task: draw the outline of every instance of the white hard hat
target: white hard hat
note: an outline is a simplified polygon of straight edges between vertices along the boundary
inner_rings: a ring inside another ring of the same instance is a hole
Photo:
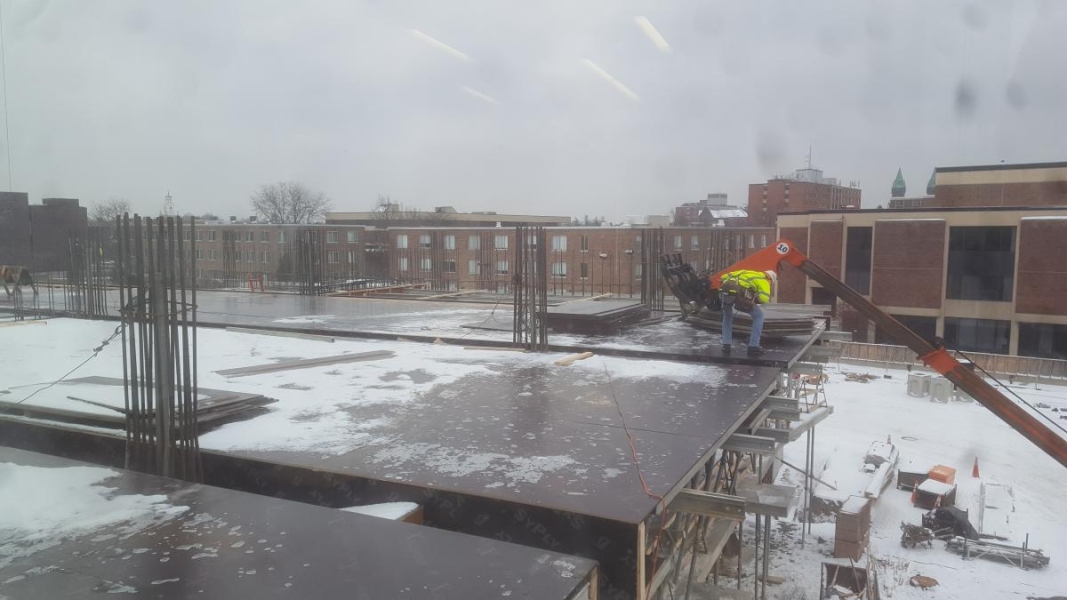
[[[776,283],[777,281],[777,272],[774,270],[768,270],[763,273],[768,277],[768,278],[771,282]]]

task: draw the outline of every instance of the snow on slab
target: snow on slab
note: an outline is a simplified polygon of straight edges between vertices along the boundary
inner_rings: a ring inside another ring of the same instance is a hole
[[[411,502],[390,502],[369,505],[348,507],[340,509],[344,511],[393,520],[399,520],[418,509],[418,504]]]
[[[954,485],[930,479],[927,479],[918,485],[918,490],[927,493],[938,495],[944,495],[950,493],[955,486]]]
[[[0,569],[16,559],[28,556],[58,544],[67,538],[102,531],[121,537],[128,536],[156,522],[176,517],[187,511],[189,507],[169,505],[165,495],[115,494],[114,489],[101,484],[119,474],[111,469],[84,466],[53,468],[0,463]]]
[[[944,550],[944,542],[936,541],[932,549],[905,549],[900,546],[900,522],[919,524],[924,511],[911,505],[909,492],[890,486],[872,506],[871,549],[878,560],[880,580],[890,590],[881,596],[892,600],[1010,598],[1062,596],[1067,588],[1067,511],[1063,510],[1064,468],[976,402],[939,403],[906,395],[907,371],[844,364],[828,367],[827,397],[836,412],[817,427],[815,450],[815,475],[837,485],[846,495],[858,495],[863,488],[849,478],[873,440],[892,438],[902,460],[921,467],[940,463],[957,469],[956,507],[966,510],[977,527],[982,481],[1011,485],[1015,511],[1008,514],[1012,528],[1005,543],[1021,545],[1028,533],[1031,547],[1042,549],[1052,562],[1047,568],[1025,571],[987,560],[966,561]],[[792,584],[768,587],[768,598],[799,598],[788,593],[799,590],[808,597],[818,588],[820,565],[833,550],[834,522],[812,524],[813,534],[827,543],[813,543],[810,535],[806,548],[800,548],[798,524],[779,522],[779,527],[794,526],[794,532],[772,553],[770,572],[787,578]],[[1014,387],[1015,391],[1032,403],[1053,397],[1067,398],[1067,386],[1044,384]],[[908,585],[907,578],[919,574],[935,577],[941,584],[927,593]],[[804,444],[785,445],[785,460],[798,465],[804,462]],[[891,379],[878,378],[866,384],[844,381],[845,373],[889,374]],[[795,483],[801,480],[800,474],[783,467],[781,478]],[[978,456],[982,479],[971,478],[971,465]],[[866,566],[866,555],[856,566]]]

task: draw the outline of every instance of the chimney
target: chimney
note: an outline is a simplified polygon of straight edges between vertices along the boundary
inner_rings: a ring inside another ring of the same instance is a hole
[[[253,224],[257,223],[257,216],[255,215],[253,215],[249,217],[249,221],[248,222]]]

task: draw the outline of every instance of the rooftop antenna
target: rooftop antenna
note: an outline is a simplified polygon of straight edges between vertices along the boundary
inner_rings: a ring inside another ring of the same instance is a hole
[[[165,197],[164,210],[164,215],[170,216],[174,214],[174,209],[173,204],[172,197],[168,189],[167,193]]]
[[[809,151],[807,155],[807,165],[809,170],[812,169],[812,147],[809,143]]]

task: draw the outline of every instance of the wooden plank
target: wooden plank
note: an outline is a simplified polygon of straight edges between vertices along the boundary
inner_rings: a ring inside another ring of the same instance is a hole
[[[636,591],[635,598],[638,600],[646,600],[647,585],[646,580],[646,557],[645,559],[646,551],[646,529],[645,522],[643,521],[637,526],[637,545],[636,560],[637,564],[636,573]]]
[[[553,362],[557,366],[569,366],[575,362],[589,358],[595,355],[593,352],[581,352],[583,353],[573,354]]]
[[[454,297],[478,293],[487,292],[487,290],[466,290],[464,291],[454,292],[414,298],[412,299],[423,300],[429,300]]]
[[[316,358],[295,360],[216,371],[216,373],[227,377],[236,377],[323,366],[389,358],[395,356],[395,351],[370,351],[359,353],[347,354]]]
[[[791,432],[787,429],[775,429],[763,427],[758,427],[753,431],[754,435],[770,438],[775,440],[779,444],[788,444],[791,440]]]
[[[22,321],[17,321],[2,323],[0,323],[0,328],[5,327],[12,327],[34,325],[47,325],[47,320],[24,320]]]
[[[335,342],[335,337],[310,334],[293,331],[269,330],[239,327],[226,327],[226,331],[230,332],[292,338],[312,340],[314,341]]]

